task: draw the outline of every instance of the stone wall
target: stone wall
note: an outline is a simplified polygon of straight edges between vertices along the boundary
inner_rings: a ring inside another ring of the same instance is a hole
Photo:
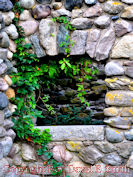
[[[7,17],[0,13],[0,176],[3,177],[6,171],[7,173],[9,164],[8,158],[9,154],[12,148],[13,142],[16,136],[16,133],[11,129],[13,126],[14,125],[12,121],[11,120],[11,116],[14,111],[15,111],[16,107],[16,106],[10,103],[10,99],[14,97],[15,97],[15,95],[14,91],[11,87],[12,85],[12,81],[8,74],[16,70],[15,69],[13,66],[13,63],[11,62],[7,56],[8,54],[8,48],[11,46],[9,37],[5,31],[5,25],[7,25],[7,19],[4,18]],[[10,23],[12,23],[12,19],[14,18],[14,14],[11,12],[8,13],[8,14],[10,18]],[[8,9],[9,11],[13,7],[12,4],[8,4],[8,7],[5,7],[6,11]],[[3,6],[0,1],[0,10],[2,9],[3,11]]]
[[[20,15],[20,20],[19,24],[23,27],[26,35],[26,41],[33,43],[33,49],[31,52],[35,52],[39,59],[44,59],[48,56],[54,57],[65,52],[63,48],[59,48],[59,44],[64,40],[64,35],[70,33],[63,26],[53,22],[50,17],[67,16],[73,26],[77,30],[71,33],[71,39],[76,42],[71,51],[71,56],[86,55],[93,60],[96,65],[104,67],[106,63],[105,70],[106,80],[101,82],[106,84],[108,90],[104,100],[108,106],[103,112],[106,117],[104,121],[108,126],[63,126],[40,127],[40,129],[49,128],[53,138],[53,142],[48,145],[49,150],[53,152],[54,158],[58,161],[63,161],[65,166],[64,172],[71,177],[116,177],[129,177],[133,176],[133,131],[132,127],[133,103],[133,61],[132,63],[133,55],[132,53],[133,49],[133,0],[123,0],[119,1],[103,0],[68,0],[64,1],[58,0],[20,0],[20,5],[25,8],[24,12]],[[1,0],[0,3],[0,133],[0,177],[42,177],[41,172],[33,174],[30,170],[38,169],[46,160],[44,156],[38,160],[34,148],[29,144],[18,142],[13,143],[16,135],[12,128],[13,124],[10,118],[17,106],[10,104],[10,99],[15,96],[14,90],[11,88],[12,82],[8,74],[12,72],[18,72],[14,67],[15,63],[12,59],[13,55],[16,51],[16,47],[14,41],[18,36],[17,28],[11,23],[15,15],[11,10],[14,5],[8,0]],[[44,169],[46,176],[52,176],[48,167]],[[14,173],[21,169],[21,173],[17,174]],[[97,171],[99,168],[103,170],[101,172]],[[27,171],[23,172],[24,166]],[[91,167],[93,172],[88,171]],[[97,107],[102,106],[97,104]],[[66,93],[66,91],[61,93]]]
[[[133,154],[133,145],[132,136],[129,131],[124,131],[117,129],[111,128],[107,126],[102,125],[100,126],[46,126],[36,127],[42,130],[49,128],[52,135],[53,141],[48,144],[49,151],[53,153],[53,157],[59,162],[63,163],[63,173],[62,177],[69,175],[69,177],[133,177],[133,160],[132,162]],[[9,170],[15,170],[11,173],[18,174],[14,177],[41,177],[42,174],[48,177],[52,177],[51,174],[53,169],[51,165],[46,163],[46,159],[44,155],[37,158],[34,147],[29,144],[24,143],[20,142],[15,142],[13,145],[14,153],[12,149],[12,160],[10,157],[10,165]]]

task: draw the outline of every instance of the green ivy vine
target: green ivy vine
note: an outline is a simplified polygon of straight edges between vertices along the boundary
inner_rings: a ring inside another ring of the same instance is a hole
[[[18,72],[11,75],[13,82],[16,87],[16,99],[12,101],[17,105],[17,109],[18,108],[14,114],[13,120],[14,124],[14,129],[16,132],[19,139],[27,141],[31,143],[38,146],[37,151],[38,156],[45,155],[47,158],[47,164],[52,164],[54,168],[53,175],[59,175],[63,172],[57,168],[62,165],[62,164],[55,161],[52,157],[52,153],[48,151],[47,144],[52,140],[48,128],[41,132],[40,129],[34,128],[33,119],[43,118],[42,111],[39,110],[37,105],[39,98],[46,108],[51,114],[55,114],[53,107],[47,103],[49,99],[47,94],[42,97],[39,91],[42,83],[49,87],[50,84],[57,79],[62,72],[67,76],[72,78],[75,76],[79,76],[79,84],[77,85],[77,89],[78,93],[77,96],[80,100],[82,104],[89,105],[85,98],[86,91],[83,84],[86,79],[89,80],[98,72],[96,67],[91,67],[91,60],[88,60],[88,58],[82,58],[78,61],[73,61],[70,55],[71,50],[70,49],[71,46],[74,46],[74,41],[71,41],[70,36],[66,36],[65,41],[60,44],[60,47],[65,47],[65,53],[64,57],[56,61],[51,60],[44,64],[40,64],[38,59],[35,54],[32,53],[32,45],[25,42],[25,35],[24,31],[22,27],[18,25],[19,16],[23,11],[24,9],[20,7],[18,2],[16,2],[13,9],[15,14],[14,23],[17,28],[19,33],[19,37],[15,41],[17,47],[16,52],[13,57],[17,64],[17,68]],[[65,24],[67,30],[72,31],[76,29],[72,27],[69,21],[66,17],[59,17],[51,19],[55,22],[61,23]],[[35,93],[38,89],[38,97],[37,99]]]
[[[50,69],[44,65],[40,69],[37,64],[39,61],[35,55],[29,52],[32,48],[31,44],[26,44],[25,41],[25,36],[24,31],[22,27],[18,25],[19,17],[20,13],[23,12],[23,8],[19,7],[18,1],[14,6],[14,12],[16,16],[15,15],[14,23],[18,29],[19,35],[18,39],[14,40],[17,45],[17,50],[15,54],[14,53],[13,58],[17,63],[17,68],[18,72],[11,75],[14,85],[16,85],[16,96],[15,100],[13,100],[16,105],[17,105],[17,109],[15,113],[14,114],[13,120],[14,124],[14,129],[16,132],[19,139],[24,140],[31,143],[35,145],[34,147],[37,147],[37,152],[38,156],[44,155],[47,159],[46,164],[48,165],[49,164],[53,165],[53,175],[59,175],[63,172],[57,168],[62,165],[52,158],[52,153],[48,151],[47,144],[52,140],[51,138],[51,134],[49,133],[49,129],[45,129],[44,132],[37,128],[34,128],[33,119],[37,119],[37,117],[41,117],[42,119],[42,112],[37,109],[36,108],[36,99],[34,93],[36,89],[38,90],[40,85],[39,78],[47,71],[52,79],[53,73],[51,75]],[[44,96],[43,101],[46,105],[47,99],[48,98]],[[47,108],[50,109],[49,105]]]
[[[59,46],[60,47],[64,47],[65,49],[65,51],[66,57],[59,61],[59,63],[61,66],[61,70],[63,70],[64,71],[66,75],[68,75],[73,78],[75,76],[80,76],[79,79],[79,84],[76,86],[78,87],[77,90],[78,92],[77,97],[80,99],[81,103],[87,105],[85,106],[90,106],[89,102],[85,99],[86,91],[84,87],[84,81],[87,80],[91,80],[95,74],[98,74],[98,69],[95,67],[91,67],[92,63],[90,59],[86,58],[80,58],[80,61],[73,63],[72,59],[70,55],[71,51],[71,47],[73,47],[75,43],[75,41],[72,41],[70,36],[66,35],[65,40],[66,41],[61,42]],[[76,28],[72,27],[71,23],[70,22],[67,17],[62,16],[60,17],[55,17],[51,19],[55,22],[62,23],[65,25],[66,29],[72,31],[76,30]]]

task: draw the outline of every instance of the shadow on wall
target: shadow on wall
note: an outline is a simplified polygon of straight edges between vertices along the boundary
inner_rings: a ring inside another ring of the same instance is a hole
[[[83,84],[86,92],[85,96],[86,100],[90,103],[90,107],[88,107],[83,104],[82,105],[80,101],[77,97],[77,85],[79,82],[79,77],[81,76],[75,76],[74,78],[68,77],[62,72],[56,80],[55,78],[55,82],[51,84],[49,88],[48,88],[43,84],[42,84],[40,89],[40,93],[36,92],[38,102],[37,103],[38,109],[42,110],[44,118],[38,118],[37,123],[38,126],[47,125],[85,125],[100,124],[104,124],[103,120],[104,120],[105,116],[104,115],[103,110],[107,107],[105,103],[105,95],[107,91],[107,88],[105,83],[104,62],[95,62],[93,61],[91,65],[91,69],[92,68],[96,66],[99,72],[93,76],[91,80],[87,80],[85,79]],[[56,113],[52,115],[48,112],[42,100],[43,95],[47,95],[49,96],[49,100],[47,103],[51,105]],[[64,57],[59,55],[56,57],[50,57],[48,56],[40,60],[40,64],[48,63],[52,60],[53,61],[58,61],[60,57]],[[90,59],[88,56],[84,55],[82,56],[75,56],[71,57],[72,62],[77,62],[81,58],[85,58]],[[41,81],[46,80],[45,76],[42,76]],[[38,95],[40,95],[40,99],[38,99]]]

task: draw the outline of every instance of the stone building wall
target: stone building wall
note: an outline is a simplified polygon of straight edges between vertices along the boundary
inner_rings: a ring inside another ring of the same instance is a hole
[[[68,0],[64,1],[58,0],[20,0],[20,5],[25,8],[24,12],[20,15],[20,20],[19,24],[23,27],[26,35],[26,41],[33,43],[33,50],[39,58],[45,59],[47,55],[53,57],[64,52],[64,49],[59,48],[60,42],[64,40],[64,34],[69,33],[63,26],[53,22],[50,17],[67,16],[70,20],[72,25],[77,29],[71,33],[71,39],[76,42],[71,51],[72,56],[86,55],[93,60],[96,65],[105,67],[105,72],[106,78],[104,83],[109,88],[105,97],[105,101],[108,107],[104,109],[104,113],[105,117],[104,122],[108,125],[88,126],[58,126],[40,127],[40,129],[49,128],[53,138],[53,142],[48,145],[49,150],[53,152],[54,158],[58,161],[62,161],[66,167],[64,170],[66,174],[72,177],[133,177],[133,132],[132,126],[133,104],[133,52],[133,22],[133,0],[123,0],[119,1],[105,0]],[[11,23],[15,15],[11,10],[13,6],[10,0],[1,0],[0,3],[0,133],[0,177],[38,177],[43,175],[37,171],[33,175],[33,171],[43,164],[46,160],[44,156],[39,159],[37,159],[34,147],[29,144],[18,142],[13,143],[16,135],[12,128],[11,116],[17,106],[10,104],[10,98],[15,97],[14,90],[11,88],[12,84],[11,78],[7,75],[12,72],[18,72],[14,67],[15,63],[12,59],[13,55],[16,51],[16,47],[14,41],[19,36],[16,27]],[[44,176],[51,176],[49,167],[46,168]],[[96,168],[102,169],[101,173],[95,173]],[[93,173],[89,171],[90,167],[93,168]],[[125,168],[123,171],[117,167]],[[15,174],[20,169],[21,173]],[[25,173],[23,171],[25,166]]]

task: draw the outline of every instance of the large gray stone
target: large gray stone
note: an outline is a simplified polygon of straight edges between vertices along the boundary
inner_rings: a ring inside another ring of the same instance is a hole
[[[12,147],[13,143],[13,142],[11,137],[6,137],[0,140],[1,145],[2,143],[3,149],[3,153],[4,157],[8,156],[9,153]]]
[[[94,21],[94,24],[98,27],[103,29],[108,27],[110,25],[111,21],[110,17],[106,15],[103,15],[99,17]]]
[[[8,106],[8,99],[6,95],[4,93],[0,92],[0,110],[2,110]]]
[[[28,36],[34,34],[38,29],[39,24],[38,21],[31,19],[30,21],[30,19],[26,21],[21,21],[19,22],[19,26],[21,26],[24,30],[25,35]]]
[[[9,118],[12,114],[10,110],[8,108],[8,107],[4,109],[5,119]]]
[[[4,121],[4,125],[3,125],[5,129],[9,129],[13,127],[14,125],[14,124],[11,120],[7,119],[5,120]]]
[[[9,25],[9,26],[5,28],[6,33],[8,34],[10,38],[14,40],[18,38],[18,34],[16,26],[13,24]]]
[[[36,158],[34,148],[32,146],[25,143],[23,143],[22,146],[22,158],[26,161],[36,161]]]
[[[1,0],[0,3],[0,11],[6,12],[11,10],[13,7],[13,5],[11,1],[9,0]]]
[[[112,51],[111,57],[114,58],[124,58],[124,59],[126,58],[133,59],[133,51],[132,53],[133,49],[133,34],[130,34],[123,36],[120,40],[116,42],[114,47]]]
[[[71,25],[77,29],[77,30],[84,29],[88,29],[92,27],[93,23],[93,21],[88,19],[89,18],[75,18],[77,19],[73,19],[71,22]]]
[[[107,107],[109,108],[105,108],[104,111],[104,115],[113,117],[116,116],[126,117],[130,117],[130,120],[133,115],[133,107]]]
[[[116,153],[114,152],[115,153],[111,153],[103,156],[105,157],[102,158],[102,162],[106,164],[114,166],[118,166],[122,164],[123,162],[122,158]]]
[[[38,58],[40,58],[46,56],[46,54],[42,47],[41,47],[39,39],[37,35],[32,35],[30,39],[34,47],[35,51],[36,54]]]
[[[19,16],[20,21],[26,21],[32,18],[31,14],[29,10],[25,10],[20,14],[20,18]]]
[[[4,60],[7,59],[7,49],[1,48],[0,49],[0,59]],[[3,65],[3,67],[4,67],[4,66]]]
[[[132,27],[131,23],[128,22],[124,20],[117,20],[115,23],[115,30],[116,36],[120,37],[127,33],[132,31]]]
[[[113,14],[117,14],[121,12],[124,8],[124,7],[122,3],[110,0],[104,3],[104,7],[103,8],[106,13]]]
[[[13,16],[13,19],[11,14],[15,14],[11,11],[8,13],[1,14],[3,15],[4,22],[5,24],[5,26],[9,26],[11,24],[14,17]]]
[[[131,121],[132,117],[127,117],[129,118],[124,117],[116,116],[118,117],[114,117],[107,119],[104,120],[105,123],[113,127],[123,129],[129,129],[131,126]]]
[[[90,31],[89,29],[88,36],[86,46],[86,53],[92,58],[94,58],[95,54],[96,47],[97,45],[97,41],[99,40],[101,32],[100,34],[100,30],[96,29],[91,29]]]
[[[132,90],[132,85],[133,79],[128,78],[124,76],[118,76],[116,77],[105,79],[106,85],[113,90]]]
[[[33,0],[20,0],[19,2],[20,6],[27,9],[31,9],[35,4],[35,1]]]
[[[124,138],[123,136],[123,132],[122,134],[119,130],[115,130],[117,129],[107,127],[106,130],[106,138],[109,142],[114,143],[122,142]]]
[[[85,162],[93,165],[97,162],[103,157],[102,153],[98,150],[92,145],[93,146],[89,146],[82,149],[79,153],[79,157]]]
[[[56,42],[57,35],[57,27],[55,23],[50,19],[42,19],[39,26],[40,40],[40,42],[43,47],[46,51],[47,55],[49,55],[53,56],[58,54],[57,47],[57,40]]]
[[[66,29],[65,25],[63,24],[62,23],[59,27],[59,30],[57,36],[57,40],[59,49],[59,53],[65,54],[65,47],[63,44],[62,48],[60,45],[66,42],[68,44],[69,43],[69,39],[66,40],[66,36],[70,36],[70,31]]]
[[[106,94],[105,100],[106,104],[116,106],[133,106],[133,91],[125,91],[117,90],[115,91],[111,91]]]
[[[88,34],[88,32],[83,30],[75,30],[73,33],[72,31],[71,40],[74,41],[74,46],[72,47],[71,45],[71,53],[69,54],[74,55],[81,55],[85,54],[85,50],[86,42]]]
[[[133,6],[129,6],[125,8],[121,16],[123,18],[131,20],[133,19]]]
[[[9,38],[7,34],[8,33],[2,32],[1,35],[2,35],[2,39],[0,39],[0,47],[7,48],[9,47]]]
[[[98,149],[104,153],[110,153],[115,151],[116,149],[116,147],[112,144],[106,141],[95,141],[94,144]]]
[[[95,55],[96,60],[99,61],[104,60],[108,58],[113,45],[115,41],[115,34],[113,26],[111,25],[110,27],[104,30],[103,30],[97,45]]]
[[[118,154],[122,157],[126,159],[128,159],[131,154],[131,153],[133,150],[133,142],[125,141],[126,142],[122,142],[115,145],[117,149]]]
[[[65,0],[65,7],[66,9],[71,11],[71,10],[75,8],[73,7],[79,7],[80,8],[82,6],[83,0]]]
[[[53,158],[59,162],[65,162],[63,161],[67,162],[71,161],[72,157],[73,158],[72,154],[68,151],[66,150],[65,146],[61,145],[56,145],[53,149],[52,153],[53,151]]]
[[[8,136],[12,138],[12,140],[14,140],[16,136],[16,132],[15,134],[14,130],[10,129],[6,131],[6,136]]]
[[[71,17],[71,12],[63,8],[60,9],[55,11],[50,12],[52,13],[50,14],[54,17],[58,17],[63,16]]]
[[[52,136],[52,140],[55,141],[61,141],[66,140],[70,141],[72,140],[74,141],[78,140],[76,141],[83,140],[81,141],[88,140],[95,140],[93,141],[99,140],[97,141],[102,140],[100,141],[104,140],[104,126],[102,125],[98,126],[39,126],[41,127],[37,126],[36,128],[38,128],[43,131],[43,130],[48,129],[50,129],[50,133]]]
[[[72,12],[72,19],[82,17],[83,13],[83,10],[79,9],[73,9]]]
[[[101,15],[103,10],[102,9],[100,5],[96,5],[94,6],[89,8],[84,12],[83,17],[97,17]]]
[[[51,10],[50,6],[46,5],[47,6],[43,5],[36,5],[32,10],[33,17],[38,20],[45,18],[50,15],[51,11]]]
[[[120,75],[124,75],[124,69],[121,64],[120,64],[117,62],[112,61],[108,63],[107,63],[105,67],[105,73],[107,76]]]

